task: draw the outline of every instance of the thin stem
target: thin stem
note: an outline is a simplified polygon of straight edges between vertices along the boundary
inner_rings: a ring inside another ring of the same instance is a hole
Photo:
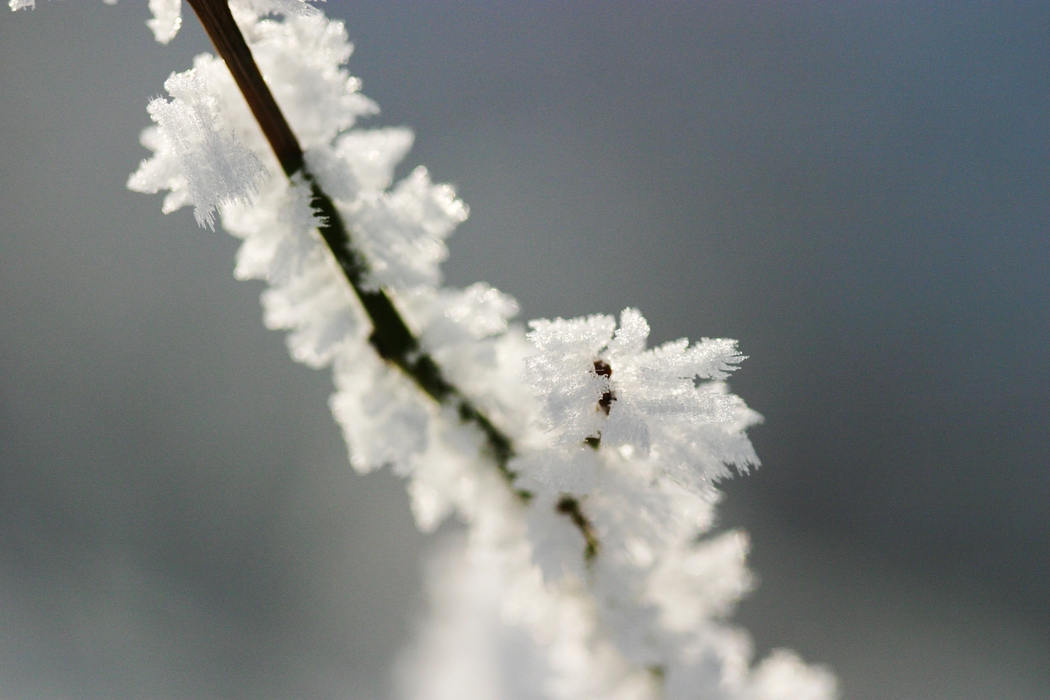
[[[263,78],[225,0],[188,0],[216,49],[227,65],[286,174],[290,177],[304,166],[303,152],[296,138]]]
[[[526,502],[532,498],[532,493],[512,486],[516,475],[508,466],[514,452],[512,441],[489,420],[460,390],[445,379],[437,363],[425,352],[385,291],[366,288],[365,280],[368,269],[365,259],[354,249],[346,226],[334,203],[307,168],[301,147],[263,78],[225,0],[188,0],[220,55],[227,65],[288,178],[299,175],[310,185],[312,204],[322,222],[319,231],[361,303],[373,326],[370,342],[381,357],[398,367],[426,393],[440,403],[455,407],[461,420],[475,425],[485,437],[487,449],[496,466],[521,501]],[[577,500],[568,496],[560,501],[557,510],[566,515],[581,531],[587,543],[586,558],[591,560],[598,552],[598,542],[594,528],[584,515]]]
[[[461,420],[475,424],[485,436],[489,452],[499,470],[512,485],[515,475],[507,466],[514,453],[512,443],[473,403],[443,377],[438,364],[420,346],[388,295],[384,291],[366,288],[367,263],[353,247],[345,223],[333,202],[306,167],[302,149],[267,85],[225,0],[188,0],[219,54],[223,58],[286,174],[291,178],[298,174],[309,184],[312,204],[322,222],[319,231],[361,303],[373,326],[370,342],[381,357],[399,367],[436,401],[456,407]],[[519,490],[518,495],[526,501],[532,495]]]

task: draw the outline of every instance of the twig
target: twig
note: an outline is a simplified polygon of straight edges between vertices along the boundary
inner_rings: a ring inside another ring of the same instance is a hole
[[[380,356],[399,367],[436,401],[455,406],[462,420],[476,425],[485,435],[491,455],[502,473],[511,483],[515,475],[506,466],[514,453],[511,441],[455,387],[444,379],[436,362],[421,349],[419,341],[412,333],[385,291],[365,289],[364,283],[368,265],[353,248],[344,222],[330,197],[326,194],[306,167],[301,147],[263,78],[225,0],[188,0],[227,66],[288,177],[298,174],[309,183],[312,204],[323,223],[318,229],[372,322],[373,333],[369,340]]]
[[[188,0],[220,56],[224,60],[288,178],[298,174],[310,185],[312,205],[323,223],[318,229],[374,326],[370,342],[381,357],[400,368],[424,391],[439,403],[454,406],[461,420],[475,425],[484,434],[489,455],[520,501],[527,502],[534,496],[528,491],[514,487],[515,474],[508,466],[514,452],[512,441],[501,431],[457,388],[444,378],[438,365],[429,354],[425,353],[385,291],[365,289],[367,262],[355,250],[344,222],[333,202],[306,167],[302,149],[264,80],[225,0]],[[577,499],[566,496],[558,502],[556,510],[570,519],[583,535],[586,542],[585,559],[590,560],[598,554],[599,544],[594,527],[586,517]]]

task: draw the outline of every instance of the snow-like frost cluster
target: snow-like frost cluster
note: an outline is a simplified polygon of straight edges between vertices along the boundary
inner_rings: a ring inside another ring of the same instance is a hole
[[[148,5],[153,17],[147,21],[147,26],[153,31],[155,38],[159,43],[166,44],[174,38],[181,26],[181,10],[182,0],[149,0]]]
[[[143,132],[141,139],[143,145],[158,153],[166,153],[167,157],[153,159],[149,167],[143,166],[129,181],[128,186],[134,190],[144,192],[170,191],[162,207],[166,214],[193,202],[197,223],[213,228],[216,208],[223,203],[249,199],[266,172],[262,163],[251,150],[242,146],[225,120],[226,113],[206,86],[201,76],[208,69],[202,65],[201,70],[170,75],[164,87],[174,100],[154,99],[148,106],[148,112],[158,126]]]
[[[729,340],[678,341],[647,349],[648,324],[634,308],[613,316],[532,321],[527,329],[508,321],[518,311],[514,299],[482,283],[463,289],[442,288],[439,266],[447,254],[444,240],[468,212],[451,187],[433,183],[423,167],[393,184],[394,168],[412,145],[412,133],[402,128],[360,129],[355,122],[379,111],[344,68],[352,50],[343,25],[294,0],[235,0],[230,4],[263,73],[306,153],[308,169],[334,201],[369,269],[366,285],[386,291],[442,371],[513,443],[512,486],[496,468],[481,431],[426,395],[400,370],[380,358],[369,343],[370,321],[320,237],[305,179],[285,177],[223,63],[210,55],[198,55],[191,70],[171,76],[165,85],[171,98],[149,104],[154,123],[141,140],[153,153],[129,179],[129,188],[145,192],[167,191],[164,212],[191,204],[205,224],[217,210],[225,230],[242,239],[234,274],[269,282],[262,299],[267,326],[286,330],[293,358],[314,367],[332,366],[336,391],[330,405],[347,438],[352,466],[361,473],[388,465],[406,480],[417,524],[429,531],[453,513],[467,525],[466,534],[433,565],[431,618],[399,665],[410,698],[510,698],[824,700],[836,696],[833,676],[780,650],[753,668],[748,637],[725,620],[752,582],[746,567],[747,536],[737,531],[712,533],[718,479],[758,463],[744,430],[759,419],[723,382],[743,358]],[[180,24],[179,2],[150,0],[158,40],[169,40]]]

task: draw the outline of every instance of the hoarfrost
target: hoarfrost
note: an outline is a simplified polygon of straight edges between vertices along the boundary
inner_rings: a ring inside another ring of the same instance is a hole
[[[181,11],[182,0],[149,0],[148,5],[153,17],[147,21],[147,26],[153,31],[156,41],[162,44],[167,44],[174,38],[181,26]]]
[[[736,350],[735,341],[705,339],[691,346],[685,338],[646,351],[649,327],[637,309],[623,310],[619,329],[611,316],[532,321],[529,338],[540,351],[527,362],[527,376],[542,398],[545,409],[543,422],[550,431],[556,431],[559,444],[577,444],[591,439],[607,445],[623,447],[627,454],[648,455],[654,444],[678,445],[690,430],[704,431],[713,424],[745,424],[757,421],[757,414],[748,413],[738,398],[727,393],[721,381],[700,382],[724,379],[743,358]],[[749,451],[734,456],[733,462],[745,466],[758,463]],[[720,468],[705,476],[717,476]]]
[[[444,376],[514,444],[508,467],[513,486],[495,469],[483,435],[452,406],[437,403],[370,347],[371,323],[320,236],[304,176],[285,177],[223,63],[208,55],[197,56],[192,71],[171,76],[166,86],[172,98],[149,104],[156,125],[141,135],[152,155],[129,180],[129,188],[146,192],[168,191],[164,212],[193,203],[198,220],[210,225],[217,210],[225,229],[242,240],[234,274],[268,282],[262,299],[267,327],[289,330],[288,345],[294,359],[314,367],[331,366],[336,388],[329,404],[345,436],[353,469],[364,472],[387,466],[406,479],[416,525],[429,532],[453,513],[468,526],[466,537],[435,566],[434,613],[402,667],[409,697],[625,699],[827,700],[835,695],[833,676],[780,651],[753,669],[747,635],[726,622],[735,604],[753,585],[745,564],[746,534],[713,532],[718,479],[758,463],[745,431],[760,418],[728,390],[725,380],[743,359],[732,340],[676,341],[648,349],[649,326],[638,311],[626,308],[621,315],[532,321],[527,329],[511,321],[518,308],[513,298],[481,282],[463,289],[439,288],[446,238],[469,212],[450,186],[434,183],[423,167],[394,184],[394,169],[412,145],[412,132],[403,128],[360,129],[356,121],[379,111],[344,67],[352,50],[343,25],[294,0],[242,0],[232,3],[236,19],[304,151],[308,170],[333,200],[368,268],[366,284],[383,289]],[[514,670],[518,658],[528,658],[528,678]]]
[[[198,225],[214,228],[215,215],[218,205],[249,199],[267,172],[260,159],[240,142],[219,106],[219,100],[215,98],[195,69],[181,73],[173,73],[165,83],[165,88],[172,97],[171,102],[160,97],[150,102],[147,110],[158,127],[143,135],[143,144],[155,150],[154,160],[144,162],[128,182],[128,187],[135,191],[152,193],[169,188],[171,193],[165,203],[165,213],[192,202]]]
[[[435,286],[440,283],[439,265],[449,255],[444,240],[456,226],[467,218],[468,210],[449,185],[433,185],[425,168],[419,167],[393,188],[374,199],[364,199],[351,209],[358,244],[372,263],[372,283],[377,286],[387,286],[399,289],[409,289],[422,286]]]

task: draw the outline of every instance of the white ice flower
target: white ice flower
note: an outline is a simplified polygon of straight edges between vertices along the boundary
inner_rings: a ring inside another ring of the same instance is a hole
[[[433,185],[425,168],[419,167],[393,188],[373,199],[364,197],[355,205],[343,210],[352,213],[358,244],[371,262],[371,284],[403,289],[425,286],[436,286],[440,281],[439,265],[448,255],[444,240],[468,215],[468,209],[450,185]]]
[[[741,431],[759,418],[736,397],[727,392],[723,381],[744,357],[737,352],[735,340],[705,339],[691,346],[685,338],[646,350],[649,326],[637,310],[628,308],[622,312],[619,329],[611,316],[532,321],[529,337],[539,352],[527,361],[527,375],[543,402],[545,425],[558,443],[575,449],[582,444],[618,449],[625,457],[652,457],[660,462],[662,470],[688,482],[724,476],[726,463],[745,468],[758,462]]]
[[[160,97],[150,102],[148,110],[157,127],[143,133],[142,144],[155,150],[155,158],[144,162],[128,182],[129,189],[150,193],[165,189],[172,191],[165,202],[165,212],[193,203],[198,224],[213,227],[216,208],[220,205],[249,199],[266,173],[262,161],[239,140],[218,99],[195,68],[182,73],[173,73],[165,83],[165,88],[172,97],[171,102]]]

